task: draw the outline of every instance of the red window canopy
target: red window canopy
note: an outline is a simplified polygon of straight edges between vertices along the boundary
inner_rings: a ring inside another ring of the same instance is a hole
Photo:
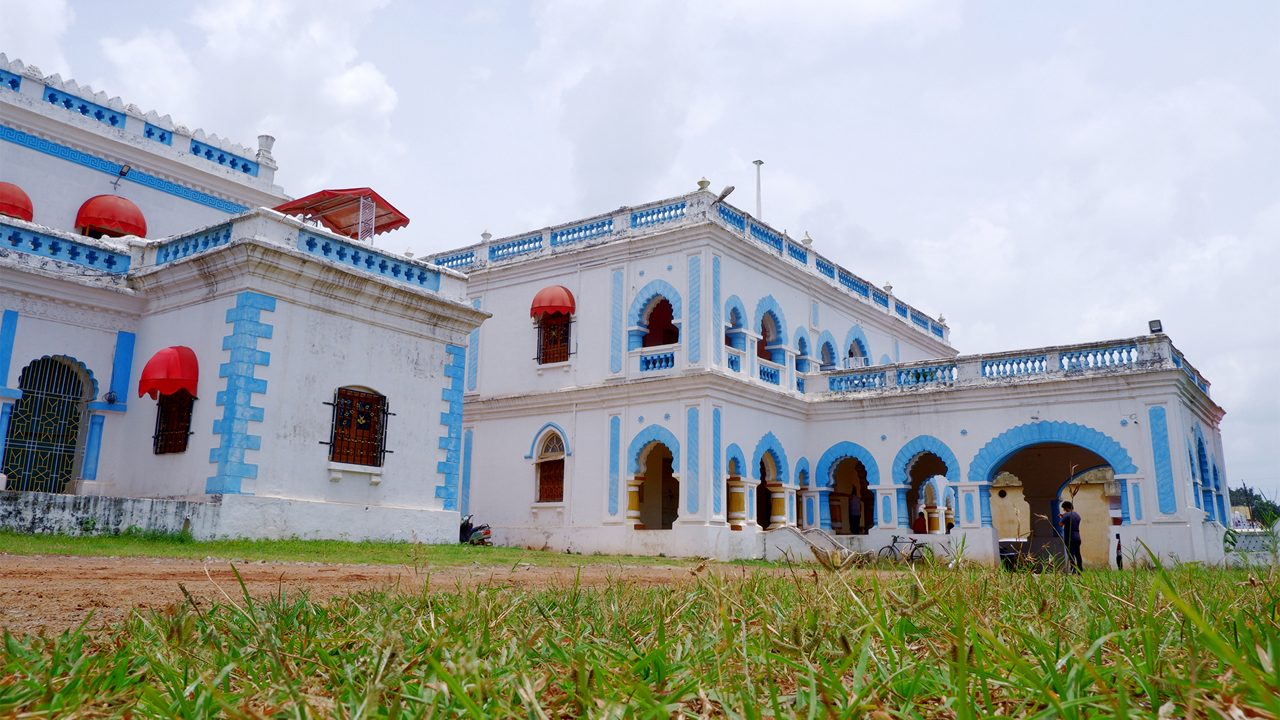
[[[132,235],[145,238],[147,227],[145,219],[137,205],[125,198],[115,195],[99,195],[91,198],[83,204],[77,214],[75,226],[78,230],[88,233],[95,231],[109,236]]]
[[[28,195],[17,185],[6,182],[0,182],[0,215],[8,216],[30,222],[33,218],[33,205]]]
[[[379,234],[407,226],[411,220],[370,188],[360,188],[323,190],[285,203],[273,209],[284,214],[301,216],[307,219],[318,221],[332,231],[353,238],[360,238],[360,211],[362,198],[367,198],[373,205],[373,217],[371,234]]]
[[[553,285],[542,289],[535,295],[530,311],[531,317],[535,318],[554,313],[573,314],[576,308],[574,297],[566,287],[559,285]]]
[[[149,395],[154,399],[159,395],[169,395],[184,389],[193,397],[197,396],[198,372],[198,362],[194,351],[184,346],[174,346],[160,350],[148,360],[142,371],[138,389],[138,396]]]

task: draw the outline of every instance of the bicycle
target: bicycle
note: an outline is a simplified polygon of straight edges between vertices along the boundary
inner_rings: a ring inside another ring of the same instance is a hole
[[[923,543],[911,537],[893,535],[892,540],[889,544],[879,549],[877,553],[877,560],[898,562],[904,559],[908,562],[913,564],[920,561],[933,559],[933,551],[929,543]]]

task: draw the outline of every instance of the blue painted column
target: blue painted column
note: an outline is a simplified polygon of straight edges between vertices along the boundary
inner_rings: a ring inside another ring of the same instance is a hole
[[[614,270],[611,275],[611,321],[610,344],[610,372],[616,374],[622,372],[622,354],[624,326],[623,311],[623,272],[619,270]]]
[[[8,430],[14,406],[12,402],[0,403],[0,460],[2,462],[6,443]]]
[[[1130,524],[1131,519],[1129,503],[1128,481],[1124,478],[1116,477],[1119,488],[1121,519],[1121,524],[1126,525]]]
[[[989,482],[979,486],[976,491],[978,495],[982,527],[993,527],[993,517],[991,505],[991,486]]]
[[[95,481],[97,477],[102,438],[103,427],[105,418],[101,413],[93,413],[90,417],[89,430],[86,441],[85,454],[80,475],[81,479],[88,481]]]
[[[723,511],[723,488],[725,481],[722,465],[722,449],[721,420],[722,412],[720,407],[714,407],[712,413],[712,430],[713,474],[711,479],[712,491],[712,514],[719,516]]]
[[[912,520],[909,513],[909,509],[907,501],[907,488],[903,487],[899,487],[895,489],[897,513],[897,526],[900,528],[910,528]]]
[[[686,422],[686,465],[683,483],[686,487],[686,504],[687,512],[692,515],[698,513],[699,507],[700,480],[699,475],[700,462],[699,407],[688,407]]]
[[[702,259],[700,255],[693,255],[688,258],[688,299],[687,332],[683,334],[686,339],[687,364],[698,364],[701,360],[702,338],[701,313],[702,273]]]
[[[15,310],[5,310],[0,316],[0,391],[10,387],[8,380],[19,315]],[[0,397],[6,397],[10,395],[0,395]],[[14,387],[17,384],[15,377]]]
[[[611,415],[609,421],[609,476],[608,499],[608,511],[609,515],[616,518],[619,514],[620,492],[620,483],[621,437],[620,432],[621,418],[617,415]]]
[[[817,490],[817,511],[819,522],[819,527],[824,530],[830,532],[832,529],[832,522],[830,512],[830,494],[833,488],[827,487],[819,487]]]

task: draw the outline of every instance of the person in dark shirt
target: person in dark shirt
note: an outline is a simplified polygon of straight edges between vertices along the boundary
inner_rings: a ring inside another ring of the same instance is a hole
[[[925,534],[928,532],[927,523],[924,511],[919,511],[912,525],[912,534]]]
[[[1062,504],[1063,513],[1060,518],[1063,535],[1063,540],[1067,548],[1072,570],[1079,573],[1082,569],[1081,542],[1080,531],[1081,517],[1074,509],[1073,503],[1065,500]]]

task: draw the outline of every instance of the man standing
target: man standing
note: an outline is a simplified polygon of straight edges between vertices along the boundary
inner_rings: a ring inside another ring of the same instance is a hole
[[[856,492],[849,496],[849,530],[851,534],[861,534],[861,500]]]
[[[1080,530],[1081,518],[1079,514],[1074,511],[1073,503],[1065,500],[1062,504],[1063,513],[1060,518],[1063,534],[1063,539],[1068,551],[1071,567],[1074,572],[1080,572],[1082,568],[1081,543]]]

